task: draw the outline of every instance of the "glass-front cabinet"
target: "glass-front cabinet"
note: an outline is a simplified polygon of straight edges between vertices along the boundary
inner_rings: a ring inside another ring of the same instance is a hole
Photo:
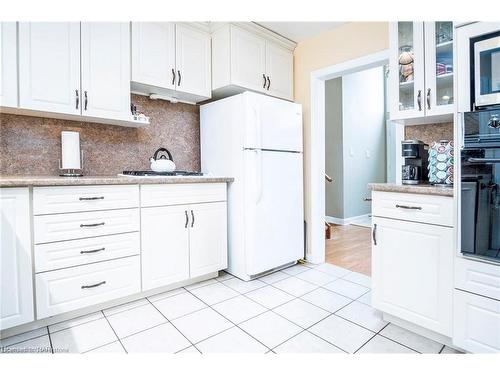
[[[390,114],[391,120],[400,120],[447,114],[453,113],[453,22],[395,22],[390,25]]]

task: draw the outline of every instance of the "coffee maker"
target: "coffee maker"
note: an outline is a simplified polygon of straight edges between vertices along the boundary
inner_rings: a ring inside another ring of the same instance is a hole
[[[412,185],[424,183],[428,181],[428,154],[429,146],[423,142],[418,140],[404,140],[402,143],[402,157],[406,160],[402,168],[402,183]]]

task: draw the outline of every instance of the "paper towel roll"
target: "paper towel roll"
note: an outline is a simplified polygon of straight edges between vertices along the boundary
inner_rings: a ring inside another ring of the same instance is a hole
[[[80,147],[79,132],[69,131],[61,131],[61,161],[62,159],[61,168],[64,169],[81,169],[80,152]]]

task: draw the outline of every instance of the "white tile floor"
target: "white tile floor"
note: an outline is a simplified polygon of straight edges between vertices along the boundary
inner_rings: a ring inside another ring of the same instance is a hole
[[[18,350],[37,349],[48,352],[103,353],[165,352],[172,353],[269,353],[457,353],[453,349],[384,321],[381,314],[370,306],[370,278],[333,265],[323,264],[318,266],[310,265],[297,265],[250,282],[245,282],[223,272],[217,278],[136,301],[4,339],[0,340],[0,353]]]

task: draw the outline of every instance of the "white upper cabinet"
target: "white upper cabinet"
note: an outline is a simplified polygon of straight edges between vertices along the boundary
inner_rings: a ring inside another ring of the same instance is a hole
[[[391,23],[390,28],[390,116],[391,120],[402,120],[420,118],[431,116],[449,115],[453,114],[454,95],[453,22],[447,21],[440,21],[436,22],[401,22]]]
[[[130,118],[130,35],[128,23],[91,22],[81,24],[81,40],[82,114],[86,116],[120,119]]]
[[[293,53],[294,43],[284,41],[276,36],[264,34],[262,30],[253,32],[231,24],[227,24],[214,31],[212,35],[212,78],[214,95],[220,97],[230,95],[247,90],[251,90],[293,101]]]
[[[80,86],[80,23],[60,22],[33,22],[29,23],[21,22],[19,26],[19,104],[20,108],[49,112],[54,112],[68,114],[80,114],[81,97]]]
[[[266,88],[269,94],[275,96],[289,99],[293,99],[293,78],[293,55],[290,51],[271,42],[266,42],[266,61],[267,83]]]
[[[175,90],[176,85],[175,58],[175,24],[164,22],[133,22],[131,26],[132,28],[132,81],[147,85]]]
[[[201,96],[207,97],[211,97],[211,47],[210,36],[206,33],[181,25],[176,25],[176,60],[177,82],[177,90]]]
[[[34,321],[32,272],[32,266],[31,245],[29,188],[2,188],[0,192],[0,210],[1,214],[0,229],[0,247],[1,251],[0,274],[1,287],[0,300],[0,331],[18,325]]]
[[[18,107],[17,75],[17,27],[15,22],[1,22],[0,25],[0,107]]]
[[[194,103],[211,98],[211,42],[209,33],[196,26],[183,24],[166,23],[132,22],[132,90],[137,93],[150,95],[155,94],[176,98],[181,101]]]
[[[264,91],[267,84],[266,77],[266,41],[262,38],[251,33],[235,27],[231,27],[230,36],[231,43],[230,48],[231,57],[230,58],[230,65],[231,83],[243,87],[257,91]],[[214,65],[218,62],[214,61]]]

